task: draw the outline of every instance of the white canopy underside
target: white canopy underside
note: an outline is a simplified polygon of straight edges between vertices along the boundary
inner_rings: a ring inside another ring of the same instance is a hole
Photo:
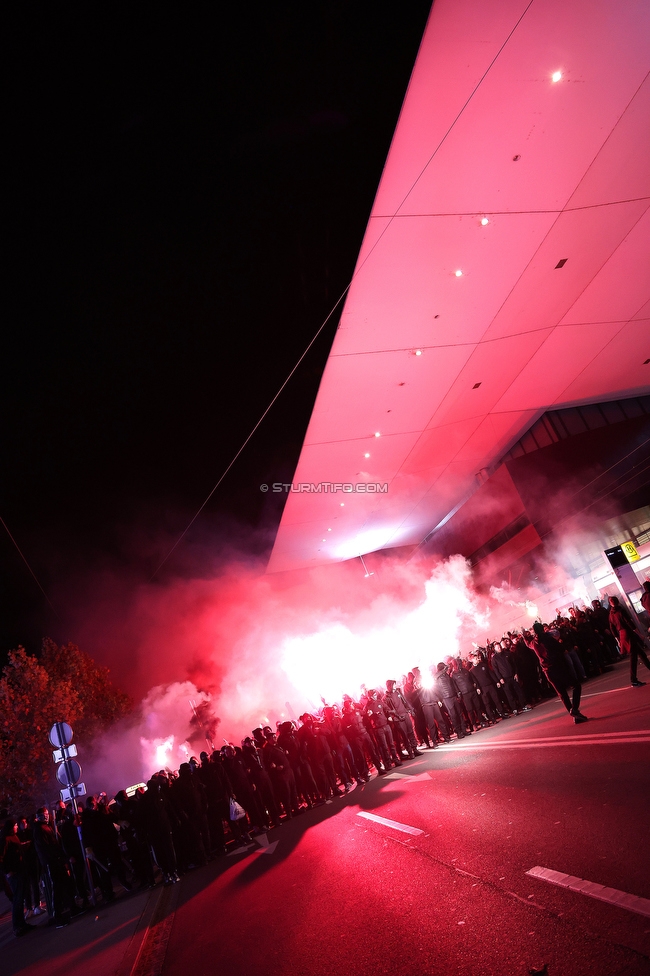
[[[650,386],[650,255],[650,4],[645,0],[436,0],[421,46],[293,480],[295,485],[387,484],[386,492],[300,491],[289,494],[268,569],[278,571],[345,559],[378,549],[419,543],[477,485],[476,473],[493,465],[545,410],[646,393]]]

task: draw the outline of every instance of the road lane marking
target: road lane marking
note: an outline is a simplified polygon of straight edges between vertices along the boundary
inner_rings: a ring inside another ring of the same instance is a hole
[[[572,735],[524,739],[504,739],[493,741],[478,741],[473,739],[468,742],[456,743],[445,746],[445,753],[449,751],[461,751],[515,749],[526,749],[567,746],[586,745],[609,745],[643,743],[650,743],[650,730],[641,730],[634,732],[595,733],[588,734],[582,733],[576,733]]]
[[[527,875],[576,892],[581,893],[593,898],[631,911],[650,918],[650,899],[640,897],[612,888],[539,866],[535,866],[526,872]]]
[[[263,833],[256,838],[259,845],[259,847],[251,852],[257,854],[272,854],[277,846],[279,842],[277,841],[270,843],[267,834]]]
[[[425,833],[422,829],[417,828],[388,819],[369,812],[362,811],[357,814],[360,817],[408,834],[416,836]]]

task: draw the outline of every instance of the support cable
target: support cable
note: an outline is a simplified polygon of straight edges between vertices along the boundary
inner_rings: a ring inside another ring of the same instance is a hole
[[[59,615],[41,584],[35,574],[25,556],[18,545],[3,518],[0,515],[0,521],[10,539],[37,585],[57,619],[61,619]]]

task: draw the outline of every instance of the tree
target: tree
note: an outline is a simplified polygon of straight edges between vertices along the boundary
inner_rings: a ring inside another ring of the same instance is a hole
[[[47,784],[53,775],[52,748],[48,739],[49,730],[56,721],[66,721],[73,727],[76,739],[84,738],[89,745],[94,737],[105,730],[131,709],[130,699],[111,684],[108,670],[97,666],[93,660],[72,643],[59,648],[53,641],[45,639],[40,660],[29,654],[22,647],[10,652],[0,680],[0,805],[16,811],[42,802]]]
[[[52,682],[67,681],[78,692],[81,702],[81,712],[74,730],[76,738],[90,742],[94,738],[107,729],[131,710],[133,704],[130,698],[111,683],[109,669],[98,666],[93,659],[72,642],[59,647],[50,638],[43,641],[40,663],[47,672]]]

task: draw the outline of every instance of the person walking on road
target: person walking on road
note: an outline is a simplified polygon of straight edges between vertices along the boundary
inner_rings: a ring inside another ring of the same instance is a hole
[[[610,630],[617,637],[622,654],[630,653],[630,681],[632,687],[641,687],[646,683],[637,679],[637,670],[639,656],[649,671],[650,669],[650,662],[644,648],[642,639],[636,630],[628,612],[620,603],[616,596],[609,596],[609,603],[610,608],[609,617]]]
[[[533,627],[534,636],[528,632],[524,632],[523,636],[527,644],[535,653],[550,685],[555,689],[576,724],[584,723],[589,720],[579,710],[582,686],[576,678],[572,683],[566,670],[563,646],[549,634],[545,632],[544,627],[540,622],[534,622]],[[573,695],[571,700],[567,692],[573,682]]]

